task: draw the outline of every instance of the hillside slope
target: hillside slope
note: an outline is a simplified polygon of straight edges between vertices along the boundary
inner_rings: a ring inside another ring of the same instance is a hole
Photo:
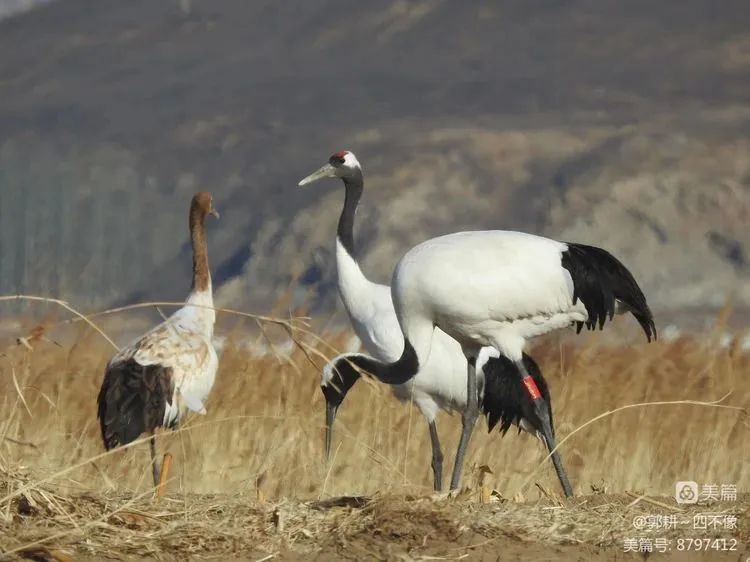
[[[630,265],[657,308],[715,307],[731,296],[750,306],[750,155],[747,136],[750,129],[750,6],[744,1],[659,3],[573,0],[486,6],[430,0],[355,5],[341,0],[286,3],[236,0],[194,1],[187,16],[174,1],[61,0],[0,23],[0,293],[23,292],[63,296],[87,309],[139,298],[181,298],[188,286],[187,201],[194,190],[211,189],[223,216],[209,234],[219,301],[264,308],[301,277],[303,295],[312,284],[320,308],[334,305],[332,240],[342,192],[336,183],[300,190],[295,182],[341,147],[356,151],[366,167],[367,189],[359,227],[364,262],[371,277],[386,282],[397,258],[411,245],[433,235],[463,228],[520,228],[560,238],[605,245]]]

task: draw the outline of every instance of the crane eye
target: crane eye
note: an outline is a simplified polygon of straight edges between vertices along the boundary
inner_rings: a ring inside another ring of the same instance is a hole
[[[329,159],[329,164],[336,167],[343,165],[345,163],[345,159],[347,152],[345,151],[340,151],[333,154]]]

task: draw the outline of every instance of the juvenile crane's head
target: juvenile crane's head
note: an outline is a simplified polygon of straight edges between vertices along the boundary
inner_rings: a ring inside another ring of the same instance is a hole
[[[208,192],[198,192],[193,197],[191,203],[191,218],[195,216],[197,218],[204,218],[209,214],[219,219],[219,214],[214,206],[213,196]]]
[[[326,401],[326,437],[325,441],[326,453],[326,458],[330,459],[333,426],[338,409],[347,394],[360,377],[359,371],[348,361],[346,354],[335,358],[324,367],[321,378],[321,389]]]
[[[342,150],[331,155],[327,164],[303,179],[298,184],[300,187],[305,186],[318,180],[325,178],[330,178],[353,179],[362,175],[362,167],[353,152]]]

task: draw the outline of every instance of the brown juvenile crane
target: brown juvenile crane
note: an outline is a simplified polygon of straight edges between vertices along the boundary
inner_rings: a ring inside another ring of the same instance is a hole
[[[101,389],[98,396],[98,414],[104,446],[108,450],[135,441],[142,433],[151,433],[150,447],[154,485],[158,485],[160,472],[156,457],[155,432],[158,427],[174,428],[189,410],[201,414],[206,414],[205,402],[213,385],[218,365],[218,357],[212,343],[215,317],[204,224],[207,215],[219,216],[213,205],[211,193],[199,192],[192,198],[189,215],[189,223],[193,256],[193,270],[192,287],[184,306],[150,331],[119,351],[107,364]]]

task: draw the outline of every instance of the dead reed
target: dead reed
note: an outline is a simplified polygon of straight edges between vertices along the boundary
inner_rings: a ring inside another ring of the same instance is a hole
[[[46,332],[58,345],[38,334],[2,342],[0,360],[0,552],[62,546],[92,556],[107,550],[148,557],[171,551],[185,553],[267,552],[301,549],[352,538],[388,513],[404,527],[412,511],[429,511],[435,526],[475,512],[474,503],[506,501],[503,518],[522,511],[526,520],[544,520],[543,506],[557,506],[557,481],[540,444],[526,434],[488,435],[479,426],[471,445],[465,481],[466,495],[446,503],[414,499],[431,495],[429,440],[425,424],[414,407],[396,402],[386,387],[367,381],[358,384],[343,404],[336,427],[335,458],[329,467],[323,461],[323,404],[319,389],[319,366],[346,342],[347,333],[315,334],[306,320],[286,319],[272,323],[253,317],[241,328],[229,313],[218,330],[227,336],[216,386],[208,402],[208,416],[191,418],[179,431],[160,435],[159,448],[175,456],[165,498],[153,500],[146,443],[104,454],[98,432],[95,403],[104,365],[114,348],[101,336],[109,332],[90,318]],[[733,346],[720,347],[717,335],[651,344],[607,345],[598,333],[574,340],[549,339],[532,350],[550,384],[561,453],[577,495],[597,493],[670,496],[677,480],[735,484],[740,492],[750,491],[750,474],[742,466],[750,441],[746,408],[750,402],[750,355]],[[576,540],[609,545],[618,534],[602,539],[581,500],[566,507],[569,516],[587,521]],[[460,425],[457,415],[439,417],[446,459],[451,461]],[[340,496],[375,497],[361,510],[321,508],[318,502]],[[472,519],[471,528],[497,530],[501,515],[481,513]],[[622,516],[625,501],[613,500],[612,520]],[[722,408],[692,404],[720,400]],[[532,518],[528,502],[540,502]],[[658,402],[650,407],[627,406]]]

